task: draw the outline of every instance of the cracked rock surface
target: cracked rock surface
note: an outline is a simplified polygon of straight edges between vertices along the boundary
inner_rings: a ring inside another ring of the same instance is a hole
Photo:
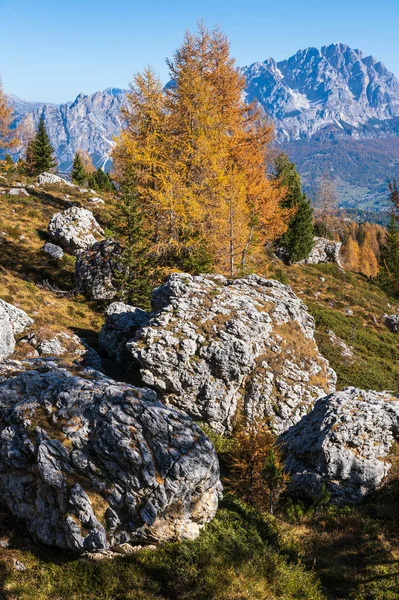
[[[218,460],[212,444],[191,419],[158,402],[155,392],[115,382],[95,370],[83,377],[58,367],[55,361],[3,361],[0,371],[0,498],[18,518],[24,521],[29,532],[43,543],[82,552],[98,552],[127,545],[145,545],[167,540],[192,539],[198,535],[201,526],[212,519],[216,511],[220,486]]]
[[[121,272],[121,259],[123,251],[119,243],[111,239],[107,239],[100,242],[95,243],[90,249],[80,252],[77,258],[75,269],[75,281],[77,286],[88,299],[93,300],[113,300],[117,294],[119,287],[118,277]]]
[[[369,492],[378,488],[391,468],[389,453],[394,442],[399,440],[399,402],[386,393],[348,388],[319,400],[312,411],[280,437],[287,456],[286,465],[291,474],[291,492],[315,498],[320,493],[322,482],[326,483],[335,501],[342,502],[357,502]]]
[[[134,336],[126,347],[139,366],[143,382],[158,392],[165,403],[176,407],[221,433],[231,431],[235,417],[241,408],[251,417],[267,420],[276,433],[280,433],[295,423],[312,408],[316,399],[334,389],[336,376],[319,352],[314,339],[314,321],[303,303],[289,287],[275,281],[252,275],[244,279],[228,280],[221,276],[194,276],[179,273],[171,275],[163,286],[153,291],[152,298],[153,317]]]
[[[51,219],[48,226],[48,231],[50,238],[53,243],[69,253],[77,255],[81,250],[85,250],[92,247],[97,241],[103,237],[102,229],[90,211],[86,209],[74,206],[60,213],[55,214]]]

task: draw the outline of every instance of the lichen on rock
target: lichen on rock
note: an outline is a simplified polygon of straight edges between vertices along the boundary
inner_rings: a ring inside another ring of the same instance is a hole
[[[10,364],[9,373],[5,362],[2,366],[0,380],[0,498],[16,516],[25,522],[28,531],[43,543],[82,552],[96,552],[119,547],[124,544],[140,545],[163,541],[196,538],[202,525],[214,517],[221,488],[217,456],[210,441],[190,419],[158,402],[155,392],[116,382],[93,370],[88,377],[76,375],[58,367],[54,361],[36,361]]]

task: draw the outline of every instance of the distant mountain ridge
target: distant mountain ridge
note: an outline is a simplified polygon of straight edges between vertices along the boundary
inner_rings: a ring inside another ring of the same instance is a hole
[[[344,44],[337,43],[317,49],[313,48],[299,51],[287,60],[276,62],[271,58],[262,63],[258,62],[242,69],[247,81],[247,97],[249,101],[258,100],[268,115],[275,121],[277,138],[281,141],[288,141],[321,137],[385,137],[389,135],[399,135],[399,80],[380,62],[371,56],[365,57],[360,50],[354,50]]]
[[[70,169],[76,150],[86,150],[91,155],[95,166],[106,169],[111,166],[110,153],[114,144],[114,137],[118,135],[122,127],[121,108],[126,102],[127,91],[116,88],[109,88],[102,92],[97,92],[91,95],[79,94],[74,101],[59,105],[53,104],[23,102],[18,98],[12,97],[16,118],[16,123],[22,123],[24,132],[33,132],[36,128],[39,121],[43,116],[52,144],[55,148],[60,171],[66,172]]]
[[[387,176],[399,176],[399,80],[378,60],[342,43],[335,43],[318,49],[312,48],[301,50],[287,60],[277,62],[272,58],[241,68],[247,82],[246,100],[257,100],[275,124],[277,142],[292,156],[304,177],[308,191],[313,192],[315,180],[327,169],[342,188],[342,197],[350,197],[355,187],[354,197],[376,193],[382,199]],[[40,103],[27,103],[13,96],[17,122],[23,122],[24,128],[33,131],[42,115],[57,155],[60,170],[65,172],[70,169],[75,152],[80,149],[89,151],[95,165],[107,169],[111,167],[110,153],[123,124],[120,112],[126,101],[127,91],[119,88],[110,88],[87,96],[81,94],[72,102],[60,105]],[[375,171],[375,184],[369,182],[373,179],[376,150],[379,155],[378,167]],[[346,153],[351,161],[351,169],[347,173],[345,167]],[[345,142],[338,154],[336,143],[338,139]],[[379,140],[383,140],[383,150],[379,152]],[[385,157],[390,158],[384,171]]]

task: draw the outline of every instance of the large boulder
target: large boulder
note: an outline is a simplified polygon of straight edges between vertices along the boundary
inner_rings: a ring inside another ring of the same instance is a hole
[[[108,308],[106,312],[106,321],[101,330],[99,336],[99,341],[100,345],[110,358],[118,362],[122,362],[126,349],[126,343],[131,339],[138,329],[149,321],[150,315],[146,312],[139,308],[128,305],[121,302],[113,302]]]
[[[219,468],[216,454],[209,440],[192,420],[158,402],[155,392],[116,382],[92,370],[87,379],[57,367],[54,362],[27,361],[19,364],[20,373],[15,374],[19,363],[11,363],[9,372],[0,366],[0,456],[0,499],[40,542],[81,552],[93,552],[116,549],[127,544],[140,545],[170,540],[195,539],[202,525],[212,519],[216,511],[220,491]],[[25,370],[29,364],[37,369]]]
[[[394,441],[399,439],[399,401],[395,400],[387,393],[367,392],[353,387],[318,400],[312,411],[279,438],[287,455],[286,466],[291,474],[290,488],[293,493],[315,498],[319,495],[322,483],[326,484],[332,494],[333,499],[338,502],[357,502],[369,492],[378,488],[391,467],[389,453]]]
[[[342,242],[329,240],[325,238],[315,238],[312,250],[308,257],[300,262],[304,264],[336,263],[341,269],[343,268],[340,259],[340,253]]]
[[[93,245],[90,249],[80,253],[77,259],[75,269],[75,281],[78,289],[90,300],[113,300],[118,292],[119,284],[118,280],[121,273],[121,260],[123,251],[119,243],[111,239],[106,239]]]
[[[157,390],[164,402],[177,407],[198,420],[205,422],[219,433],[231,432],[238,411],[242,408],[250,418],[266,419],[276,433],[280,433],[295,423],[312,408],[316,399],[334,389],[336,376],[318,350],[314,337],[314,321],[303,303],[288,286],[253,275],[244,279],[228,280],[221,276],[192,276],[185,274],[172,274],[164,285],[153,292],[152,307],[155,312],[150,321],[139,330],[127,345],[133,359],[139,365],[142,379],[145,384]]]
[[[392,333],[397,333],[399,330],[399,315],[395,314],[391,315],[384,315],[384,320],[385,324]]]
[[[0,299],[0,309],[4,311],[8,315],[14,335],[22,333],[26,328],[31,326],[35,322],[24,311]]]
[[[52,173],[44,172],[38,176],[37,179],[37,183],[39,186],[44,185],[65,185],[70,187],[74,187],[72,183]]]
[[[15,341],[14,334],[10,320],[9,316],[5,310],[0,306],[0,361],[5,358],[9,356],[14,352],[15,346]]]
[[[51,219],[48,226],[48,233],[52,242],[69,253],[77,255],[82,250],[86,250],[92,247],[97,241],[103,237],[103,232],[99,224],[94,217],[91,211],[86,209],[74,206],[60,213],[55,214]]]

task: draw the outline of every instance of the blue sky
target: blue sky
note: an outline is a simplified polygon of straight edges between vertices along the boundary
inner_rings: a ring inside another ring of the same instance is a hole
[[[185,29],[194,29],[198,20],[203,18],[208,26],[219,25],[229,36],[233,53],[239,65],[244,65],[273,56],[278,60],[287,58],[302,48],[340,41],[374,55],[399,77],[399,0],[252,0],[252,2],[198,0],[157,1],[109,0],[0,0],[0,70],[6,91],[27,100],[39,100],[49,102],[62,102],[74,99],[79,92],[87,94],[109,87],[126,87],[133,74],[148,64],[152,64],[163,80],[167,80],[166,58],[180,45]]]

